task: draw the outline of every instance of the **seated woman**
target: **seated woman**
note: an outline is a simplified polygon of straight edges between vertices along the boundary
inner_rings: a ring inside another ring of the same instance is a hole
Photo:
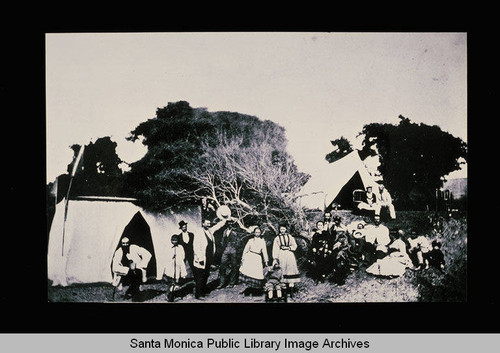
[[[401,238],[404,233],[400,230],[395,235],[395,240],[387,247],[381,246],[377,247],[376,254],[377,260],[365,270],[370,274],[378,276],[393,277],[398,277],[404,275],[406,269],[412,267],[412,263],[406,250],[406,246],[404,242]]]

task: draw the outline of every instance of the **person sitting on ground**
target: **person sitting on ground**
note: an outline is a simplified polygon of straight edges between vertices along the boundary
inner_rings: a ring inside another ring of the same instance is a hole
[[[122,281],[130,284],[125,294],[125,298],[132,298],[132,300],[137,300],[140,295],[140,285],[147,281],[146,269],[152,257],[151,253],[146,249],[134,244],[130,244],[128,236],[121,239],[119,248],[115,251],[112,262],[112,271],[114,276],[112,285],[121,291],[122,287]]]
[[[379,204],[381,209],[380,212],[384,209],[387,209],[389,213],[390,218],[392,219],[396,219],[396,214],[394,206],[392,200],[392,198],[385,186],[381,184],[379,186]]]
[[[342,219],[340,216],[334,216],[333,219],[333,229],[338,233],[343,233],[348,232],[348,230],[347,226],[343,224]]]
[[[408,251],[409,254],[415,267],[414,269],[418,271],[429,267],[428,255],[432,248],[428,240],[425,236],[421,235],[419,236],[413,229],[411,232],[411,236],[408,241],[410,247]]]
[[[364,228],[365,242],[363,251],[367,265],[371,265],[376,259],[376,249],[381,249],[381,247],[387,247],[390,242],[390,234],[389,230],[385,225],[381,224],[380,216],[376,215],[373,220],[373,224],[366,225]]]
[[[366,191],[363,196],[363,199],[359,202],[357,206],[359,210],[364,210],[369,211],[374,213],[374,215],[380,215],[380,205],[378,202],[376,194],[372,192],[372,186],[366,186]]]
[[[387,247],[390,243],[391,241],[389,228],[383,224],[382,225],[381,219],[379,215],[375,215],[373,221],[373,225],[369,226],[368,228],[370,233],[375,237],[375,244]]]
[[[444,254],[441,249],[442,245],[440,241],[436,240],[435,240],[433,241],[432,242],[432,250],[429,251],[428,256],[429,265],[438,269],[442,271],[445,269],[445,265]]]
[[[358,228],[351,233],[348,237],[349,245],[347,253],[349,262],[350,270],[353,271],[357,269],[362,265],[364,258],[363,252],[364,238],[363,230],[364,230],[364,223],[358,223]]]
[[[282,283],[282,270],[279,264],[279,260],[275,259],[271,267],[266,267],[264,271],[264,275],[266,280],[264,287],[266,294],[266,302],[275,301],[286,301],[286,284]]]
[[[376,262],[367,268],[366,272],[376,276],[391,277],[396,277],[403,276],[407,268],[412,268],[412,263],[406,250],[406,245],[402,238],[405,234],[401,229],[398,232],[394,234],[394,241],[387,247],[380,246],[377,249],[377,258]]]
[[[333,268],[332,273],[329,279],[334,283],[338,285],[344,285],[350,270],[349,247],[348,239],[346,234],[342,232],[338,234],[337,238],[333,247]]]
[[[163,274],[163,278],[169,286],[167,297],[169,301],[173,301],[174,293],[180,284],[182,279],[186,278],[187,272],[185,261],[185,254],[184,247],[180,243],[180,237],[178,234],[174,234],[171,238],[172,245],[169,249],[169,253],[167,255],[167,261],[164,270]]]

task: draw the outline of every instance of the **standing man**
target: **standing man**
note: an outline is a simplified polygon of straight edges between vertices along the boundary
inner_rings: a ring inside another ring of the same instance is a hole
[[[190,270],[193,272],[193,255],[194,257],[193,249],[194,233],[188,231],[187,226],[189,224],[182,220],[179,223],[179,227],[181,231],[179,235],[179,244],[184,248],[185,258],[189,265]]]
[[[224,218],[212,227],[211,225],[211,221],[205,218],[202,222],[202,232],[196,234],[193,241],[193,274],[195,282],[195,298],[199,299],[207,294],[207,289],[206,287],[210,273],[210,270],[214,260],[216,248],[215,239],[213,233],[223,227],[229,218]]]
[[[219,269],[219,283],[218,290],[229,285],[229,287],[234,287],[238,279],[240,261],[238,251],[243,234],[242,234],[233,220],[227,222],[228,227],[224,231],[222,237],[222,250],[221,261]]]

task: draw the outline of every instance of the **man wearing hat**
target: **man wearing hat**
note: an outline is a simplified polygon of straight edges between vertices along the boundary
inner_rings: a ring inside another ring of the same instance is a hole
[[[244,237],[245,233],[233,220],[228,220],[226,229],[223,232],[221,244],[222,252],[219,270],[219,283],[218,290],[229,285],[229,287],[234,287],[237,283],[239,272],[240,257],[237,250],[241,247],[241,239]]]
[[[188,223],[183,220],[179,221],[179,228],[181,231],[181,233],[177,235],[179,236],[179,243],[184,249],[185,254],[185,258],[189,264],[189,268],[193,271],[193,255],[194,257],[193,249],[194,233],[188,231],[187,228]]]

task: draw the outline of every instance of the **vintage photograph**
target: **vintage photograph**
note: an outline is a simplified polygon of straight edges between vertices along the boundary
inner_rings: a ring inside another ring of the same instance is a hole
[[[112,33],[45,33],[47,276],[48,302],[203,304],[218,303],[352,303],[467,302],[467,33],[443,32],[120,32]]]

